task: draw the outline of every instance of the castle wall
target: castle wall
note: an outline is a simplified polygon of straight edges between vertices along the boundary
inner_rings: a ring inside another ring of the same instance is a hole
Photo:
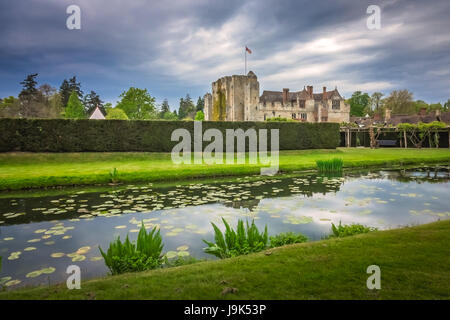
[[[336,90],[337,97],[333,92],[331,98],[339,98],[340,102],[340,109],[336,110],[332,108],[332,99],[320,100],[314,100],[312,90],[312,86],[308,87],[308,94],[302,93],[305,98],[305,108],[300,108],[299,95],[296,101],[292,101],[286,100],[289,95],[288,89],[284,89],[283,93],[283,99],[284,103],[275,99],[275,101],[260,102],[259,85],[256,75],[251,71],[246,75],[236,75],[223,77],[212,83],[212,94],[205,94],[205,120],[214,121],[264,121],[269,118],[278,117],[309,122],[349,122],[349,117],[350,107],[339,95]],[[324,86],[324,95],[326,90]]]

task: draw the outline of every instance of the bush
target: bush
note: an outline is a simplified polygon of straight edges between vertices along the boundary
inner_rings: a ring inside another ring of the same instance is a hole
[[[337,227],[332,223],[332,234],[328,236],[330,237],[328,238],[343,237],[350,236],[358,234],[369,233],[367,232],[377,231],[377,228],[367,227],[363,225],[359,224],[343,225],[342,226],[341,221]]]
[[[117,108],[109,108],[107,112],[106,119],[114,119],[123,120],[127,120],[129,119],[126,113],[121,109],[116,107]]]
[[[160,231],[156,231],[156,226],[148,235],[143,222],[138,236],[136,244],[129,241],[128,234],[124,243],[121,242],[119,236],[114,242],[110,243],[109,247],[106,253],[99,247],[100,252],[104,259],[105,263],[113,275],[129,272],[143,271],[145,270],[154,269],[162,266],[163,260],[161,254],[163,247]]]
[[[175,129],[184,128],[188,130],[193,138],[194,126],[194,121],[108,120],[69,119],[12,119],[2,118],[0,122],[0,152],[17,151],[46,152],[109,152],[145,151],[150,152],[170,152],[179,141],[171,141],[171,134]],[[267,145],[270,149],[270,129],[279,129],[279,150],[319,149],[336,148],[340,143],[339,124],[335,123],[264,122],[247,122],[202,121],[203,132],[210,128],[217,128],[223,133],[224,147],[226,142],[225,135],[226,129],[241,129],[245,130],[253,128],[259,133],[259,129],[268,129]],[[209,140],[203,143],[203,148],[210,144]]]
[[[208,242],[210,241],[202,240],[209,246],[203,250],[209,254],[215,255],[217,257],[222,259],[264,250],[267,246],[268,241],[267,228],[267,225],[264,232],[260,233],[253,220],[251,226],[246,221],[246,227],[245,229],[243,220],[238,220],[237,229],[236,231],[231,228],[224,218],[222,219],[226,229],[225,236],[215,224],[211,223],[215,232],[215,239],[216,243]]]
[[[270,246],[271,248],[291,244],[307,242],[308,238],[302,234],[300,233],[286,232],[288,233],[281,233],[277,235],[273,236],[270,237]]]

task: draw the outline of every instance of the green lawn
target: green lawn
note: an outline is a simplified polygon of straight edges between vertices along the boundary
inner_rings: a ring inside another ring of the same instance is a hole
[[[80,290],[68,290],[64,284],[50,287],[26,288],[0,293],[0,299],[105,299],[450,299],[450,219],[425,225],[385,231],[379,231],[351,237],[298,244],[271,249],[260,253],[217,261],[209,261],[180,267],[116,276],[111,276],[100,279],[82,282]],[[365,271],[369,265],[378,265],[381,270],[381,290],[367,290],[366,283],[368,276]],[[221,294],[226,287],[239,289],[236,293]]]
[[[170,153],[1,153],[0,158],[0,190],[67,185],[105,184],[110,181],[109,173],[111,169],[117,168],[120,182],[153,181],[165,181],[222,176],[257,174],[261,171],[259,165],[231,165],[227,164],[219,165],[180,165],[172,164]],[[426,162],[450,162],[450,149],[384,149],[340,148],[335,150],[314,150],[284,151],[280,152],[280,169],[284,172],[290,172],[298,170],[315,169],[315,160],[339,157],[344,160],[344,167],[390,166],[394,164],[418,164]]]

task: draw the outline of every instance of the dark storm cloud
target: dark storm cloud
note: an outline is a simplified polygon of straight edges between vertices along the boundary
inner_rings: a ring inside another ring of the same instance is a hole
[[[450,37],[448,33],[449,1],[433,1],[433,5],[423,1],[270,1],[200,1],[188,0],[170,1],[64,1],[58,0],[22,1],[7,0],[0,3],[1,38],[0,57],[0,96],[17,95],[20,89],[19,83],[27,73],[39,72],[39,81],[58,86],[63,79],[76,74],[82,82],[84,91],[93,89],[109,100],[115,100],[121,92],[131,86],[145,87],[160,100],[167,96],[174,107],[178,98],[189,92],[194,98],[210,89],[210,83],[221,76],[243,72],[243,47],[246,43],[254,52],[249,57],[249,66],[259,77],[262,89],[280,90],[283,86],[296,90],[308,84],[336,86],[347,96],[354,90],[389,92],[394,89],[408,88],[415,93],[415,97],[431,101],[443,101],[450,97]],[[81,6],[82,20],[81,30],[68,30],[65,26],[67,15],[65,11],[70,3]],[[366,9],[371,3],[382,7],[381,30],[367,30],[366,25]]]

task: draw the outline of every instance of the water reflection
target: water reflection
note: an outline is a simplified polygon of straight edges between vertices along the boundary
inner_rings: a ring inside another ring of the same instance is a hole
[[[174,251],[181,246],[188,246],[190,254],[198,258],[204,257],[202,239],[213,240],[211,222],[219,223],[222,216],[234,224],[240,218],[255,219],[256,224],[262,228],[267,223],[270,234],[291,231],[303,233],[313,240],[318,239],[329,233],[331,222],[360,223],[381,229],[425,223],[449,217],[449,171],[447,166],[434,171],[424,168],[413,170],[354,173],[344,176],[320,176],[313,174],[298,176],[281,176],[274,178],[250,177],[238,178],[231,181],[219,180],[207,183],[196,183],[162,186],[147,184],[105,188],[100,192],[84,190],[42,193],[36,196],[31,192],[17,196],[4,194],[0,201],[0,254],[3,258],[0,282],[12,284],[11,288],[26,284],[35,284],[66,281],[65,269],[71,264],[79,264],[84,279],[104,275],[108,272],[98,251],[98,246],[107,247],[109,242],[118,236],[125,237],[127,233],[134,240],[142,221],[147,228],[160,227],[164,242],[164,252]],[[47,273],[32,272],[46,269]]]

